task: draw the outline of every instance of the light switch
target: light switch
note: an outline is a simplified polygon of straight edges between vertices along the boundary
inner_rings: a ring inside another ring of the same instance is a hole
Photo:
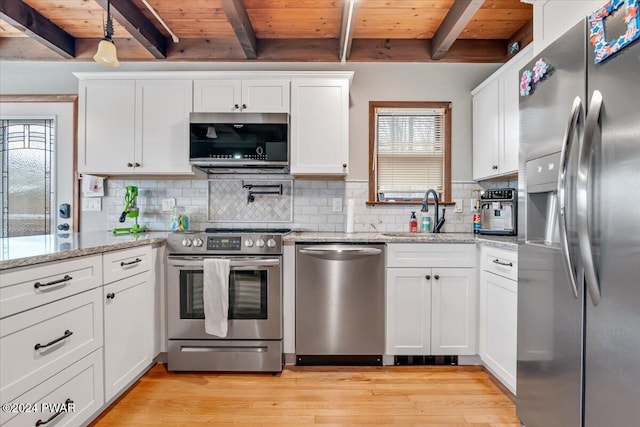
[[[176,201],[175,198],[168,198],[162,200],[162,210],[166,212],[169,211],[173,211],[176,205]]]
[[[463,211],[463,199],[454,199],[455,205],[454,209],[454,213],[462,213]]]
[[[99,197],[93,197],[89,198],[83,198],[82,201],[82,211],[101,211],[101,203],[102,199]]]
[[[332,210],[333,212],[338,213],[342,212],[342,198],[333,198],[332,206],[333,206]]]

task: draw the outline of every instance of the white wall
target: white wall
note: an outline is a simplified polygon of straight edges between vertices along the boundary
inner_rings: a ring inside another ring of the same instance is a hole
[[[147,71],[260,70],[354,70],[355,74],[351,89],[350,130],[350,170],[349,179],[368,179],[368,101],[394,101],[416,100],[423,101],[449,101],[453,103],[452,126],[452,180],[463,181],[472,179],[471,100],[470,91],[498,68],[499,64],[368,63],[349,63],[344,66],[332,63],[148,63],[123,63],[119,69],[114,71]],[[0,94],[78,94],[78,82],[71,72],[78,71],[110,71],[98,64],[85,62],[14,62],[0,61]]]

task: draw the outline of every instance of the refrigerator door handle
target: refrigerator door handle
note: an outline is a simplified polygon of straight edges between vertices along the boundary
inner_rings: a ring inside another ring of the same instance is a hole
[[[593,154],[593,141],[599,128],[600,117],[603,101],[602,95],[599,91],[594,90],[585,122],[585,134],[579,152],[578,160],[576,205],[577,211],[578,241],[587,286],[593,306],[597,306],[601,298],[601,292],[593,255],[589,227],[589,198],[588,189],[590,170]]]
[[[574,296],[577,300],[579,296],[578,288],[569,246],[566,219],[566,178],[568,170],[568,160],[574,144],[572,143],[575,132],[582,115],[582,101],[580,97],[576,97],[573,103],[570,116],[565,130],[562,149],[560,157],[560,165],[558,179],[557,195],[558,205],[558,218],[560,239],[564,263],[569,277],[569,282]]]

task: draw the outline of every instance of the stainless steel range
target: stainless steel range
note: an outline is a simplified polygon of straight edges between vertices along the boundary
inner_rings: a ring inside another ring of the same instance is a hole
[[[290,231],[286,229],[207,229],[203,232],[174,233],[168,236],[167,285],[168,315],[168,369],[176,371],[260,371],[280,372],[282,368],[282,275],[281,271],[282,255],[282,235]],[[222,338],[206,334],[204,324],[203,277],[203,259],[212,257],[230,259],[228,327],[227,337]]]

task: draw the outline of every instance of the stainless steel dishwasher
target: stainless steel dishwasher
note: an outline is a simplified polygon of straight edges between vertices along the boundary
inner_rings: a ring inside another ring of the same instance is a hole
[[[385,275],[384,244],[324,244],[297,244],[296,249],[296,359],[298,365],[381,365],[385,344]]]

